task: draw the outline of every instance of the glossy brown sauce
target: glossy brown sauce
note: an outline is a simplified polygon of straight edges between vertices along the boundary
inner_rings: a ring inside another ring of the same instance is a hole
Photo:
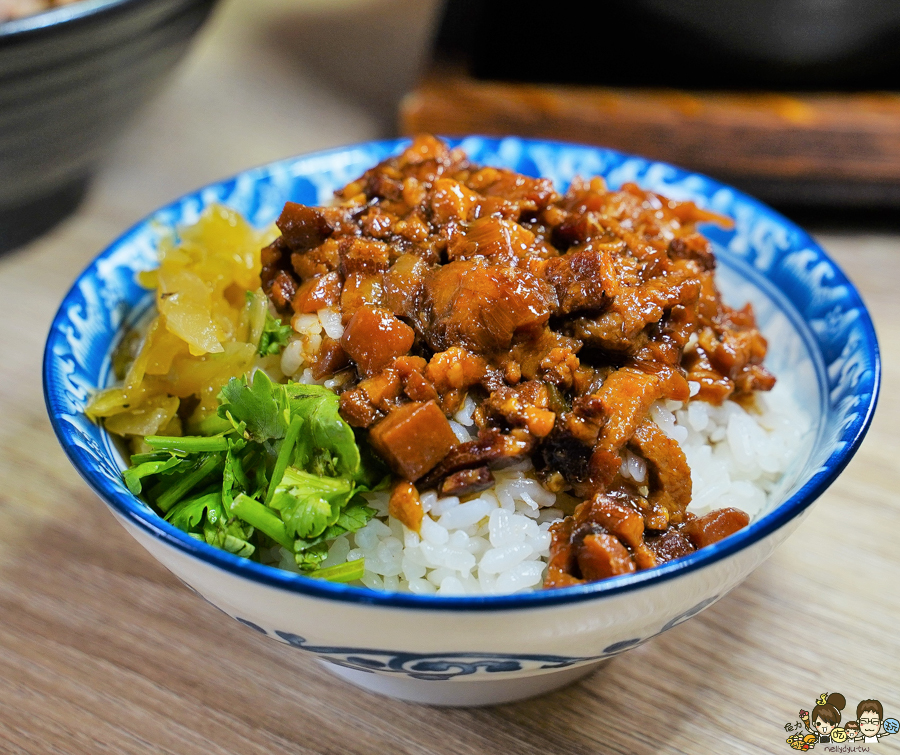
[[[554,526],[547,587],[561,586],[636,571],[684,555],[733,533],[750,521],[745,513],[728,508],[697,518],[685,511],[691,498],[691,475],[683,452],[648,416],[655,400],[751,401],[755,391],[771,389],[774,379],[761,364],[767,349],[749,306],[736,311],[722,302],[714,282],[715,259],[708,241],[695,230],[699,221],[729,222],[688,202],[677,202],[629,184],[610,192],[601,179],[577,180],[561,195],[548,180],[475,164],[434,137],[420,136],[399,156],[386,160],[338,192],[338,205],[318,208],[287,203],[277,224],[283,235],[263,251],[263,287],[283,315],[330,307],[340,311],[345,329],[340,340],[325,339],[313,368],[319,380],[345,370],[340,413],[352,426],[367,429],[370,443],[396,474],[390,513],[417,531],[423,517],[417,491],[433,487],[447,495],[470,495],[493,485],[492,466],[528,454],[546,487],[584,499],[571,514]],[[448,423],[468,394],[476,400],[477,438],[460,444]],[[626,450],[646,460],[649,478],[641,486],[618,473]],[[689,381],[700,387],[692,398]]]

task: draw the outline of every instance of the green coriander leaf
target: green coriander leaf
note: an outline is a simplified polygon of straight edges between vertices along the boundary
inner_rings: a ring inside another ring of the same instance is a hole
[[[324,477],[299,469],[295,466],[290,466],[285,469],[278,490],[286,488],[299,488],[304,490],[315,491],[327,496],[340,495],[346,495],[348,500],[355,487],[352,480],[341,477]]]
[[[273,384],[270,378],[261,370],[256,370],[251,383],[245,377],[231,379],[222,389],[219,395],[220,405],[218,411],[219,416],[228,419],[237,427],[244,423],[243,435],[248,439],[260,443],[284,438],[289,424],[288,406],[283,385]]]
[[[224,464],[223,454],[203,454],[197,457],[194,468],[186,474],[180,476],[170,485],[159,491],[155,501],[156,505],[165,513],[198,485],[212,475],[221,470]]]
[[[255,552],[255,546],[246,541],[228,534],[226,534],[224,541],[220,547],[229,552],[241,557],[248,558]]]
[[[363,503],[353,502],[341,511],[335,523],[327,527],[319,536],[310,538],[298,538],[295,543],[295,553],[299,555],[348,532],[354,532],[363,527],[375,514],[375,510]]]
[[[360,452],[352,429],[339,415],[340,398],[323,386],[288,383],[285,388],[292,416],[302,416],[307,425],[298,445],[296,465],[316,474],[334,476],[347,476],[355,479],[360,470]]]
[[[275,495],[273,504],[281,513],[287,531],[294,537],[307,537],[321,534],[335,518],[331,502],[327,498],[314,494],[296,495],[292,493],[282,492]]]
[[[257,353],[261,356],[267,356],[279,354],[288,342],[293,330],[290,324],[285,325],[266,311],[265,321],[258,345]]]
[[[268,486],[268,481],[266,465],[270,455],[266,449],[255,444],[250,444],[242,457],[242,468],[247,478],[247,484],[243,487],[249,496],[258,500],[263,500]]]
[[[321,477],[289,466],[285,471],[271,502],[272,508],[279,510],[289,535],[301,538],[317,537],[322,534],[328,526],[335,524],[342,510],[354,495],[354,483],[346,478]]]
[[[130,468],[124,471],[122,475],[125,483],[129,490],[135,495],[141,494],[142,488],[142,479],[153,475],[164,474],[181,465],[184,460],[176,456],[169,456],[166,460],[146,461]]]
[[[255,546],[248,542],[253,533],[253,527],[243,528],[239,525],[232,524],[225,526],[210,523],[207,518],[203,526],[203,536],[205,541],[212,546],[220,548],[236,555],[249,558],[255,551]]]
[[[294,383],[276,384],[259,369],[249,378],[232,379],[220,392],[218,413],[197,425],[201,435],[180,437],[151,436],[145,440],[154,452],[134,455],[131,468],[122,474],[130,488],[142,491],[148,478],[156,478],[145,495],[174,524],[192,536],[236,554],[249,557],[256,551],[251,539],[257,530],[293,553],[298,566],[306,572],[317,571],[333,538],[362,528],[375,513],[357,493],[382,487],[386,470],[339,414],[340,398],[324,387]],[[269,333],[269,354],[291,331],[271,317],[264,325],[256,294],[248,305],[257,315],[256,325]]]
[[[305,573],[313,572],[318,569],[320,565],[327,557],[328,546],[326,542],[321,542],[316,545],[295,554],[295,561],[300,569]]]
[[[222,503],[220,493],[214,492],[183,500],[169,511],[164,517],[173,525],[186,532],[194,531],[200,524],[206,511],[210,510],[209,518],[214,522],[218,521],[222,514]]]
[[[232,466],[232,472],[234,476],[236,486],[240,487],[244,492],[248,492],[252,485],[244,469],[247,458],[252,455],[253,449],[251,448],[244,449],[248,445],[243,439],[237,439],[232,441],[229,449],[235,460]]]
[[[336,523],[336,526],[343,528],[345,532],[354,532],[361,528],[375,515],[376,510],[366,505],[364,501],[360,502],[355,501],[343,509]]]
[[[227,535],[242,540],[249,540],[253,535],[256,528],[236,518],[228,520],[224,528]]]

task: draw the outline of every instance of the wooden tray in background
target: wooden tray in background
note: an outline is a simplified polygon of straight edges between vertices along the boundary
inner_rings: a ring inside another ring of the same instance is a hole
[[[733,93],[520,84],[476,80],[457,70],[436,68],[401,102],[400,129],[406,134],[424,131],[449,135],[472,133],[542,137],[602,145],[677,164],[710,175],[778,204],[862,207],[900,207],[900,93],[808,93],[793,95],[774,93]]]

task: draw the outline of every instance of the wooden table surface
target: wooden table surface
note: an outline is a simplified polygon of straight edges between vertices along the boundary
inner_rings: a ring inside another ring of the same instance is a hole
[[[793,536],[741,586],[708,611],[647,644],[606,663],[596,674],[562,691],[532,701],[487,709],[435,709],[379,698],[342,683],[305,654],[272,642],[228,619],[186,589],[127,535],[74,471],[56,442],[45,414],[40,377],[42,347],[53,313],[72,280],[97,252],[138,218],[183,191],[271,158],[390,134],[390,113],[412,70],[407,59],[388,77],[375,102],[357,88],[368,58],[348,56],[339,75],[322,61],[325,39],[337,30],[348,36],[372,25],[352,4],[299,6],[291,0],[225,3],[170,86],[115,145],[85,205],[72,219],[36,243],[0,258],[0,386],[0,753],[146,753],[274,755],[278,753],[657,753],[788,752],[784,727],[823,692],[841,691],[854,711],[857,700],[879,698],[888,716],[900,717],[900,660],[897,625],[900,614],[900,578],[896,542],[900,529],[900,327],[900,224],[893,230],[833,227],[817,236],[859,287],[873,312],[885,362],[880,410],[859,453]],[[427,24],[429,10],[409,2],[410,40]],[[900,736],[885,740],[875,751],[897,749]]]

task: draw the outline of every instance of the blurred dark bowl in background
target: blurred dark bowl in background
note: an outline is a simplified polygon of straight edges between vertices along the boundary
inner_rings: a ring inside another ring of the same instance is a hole
[[[43,13],[0,25],[0,252],[15,248],[53,226],[77,207],[103,154],[142,104],[151,97],[185,52],[192,37],[209,14],[216,0],[84,0]]]
[[[589,4],[558,0],[551,4],[522,0],[446,0],[435,48],[436,63],[424,81],[402,103],[400,118],[402,132],[506,134],[597,144],[675,164],[715,177],[782,208],[843,208],[852,212],[875,210],[895,212],[900,206],[900,2],[896,0],[618,0]]]
[[[465,50],[475,77],[516,81],[709,89],[822,90],[897,89],[900,74],[900,3],[895,0],[615,0],[587,5],[571,0],[557,0],[552,6],[519,0],[447,0],[438,44]]]

